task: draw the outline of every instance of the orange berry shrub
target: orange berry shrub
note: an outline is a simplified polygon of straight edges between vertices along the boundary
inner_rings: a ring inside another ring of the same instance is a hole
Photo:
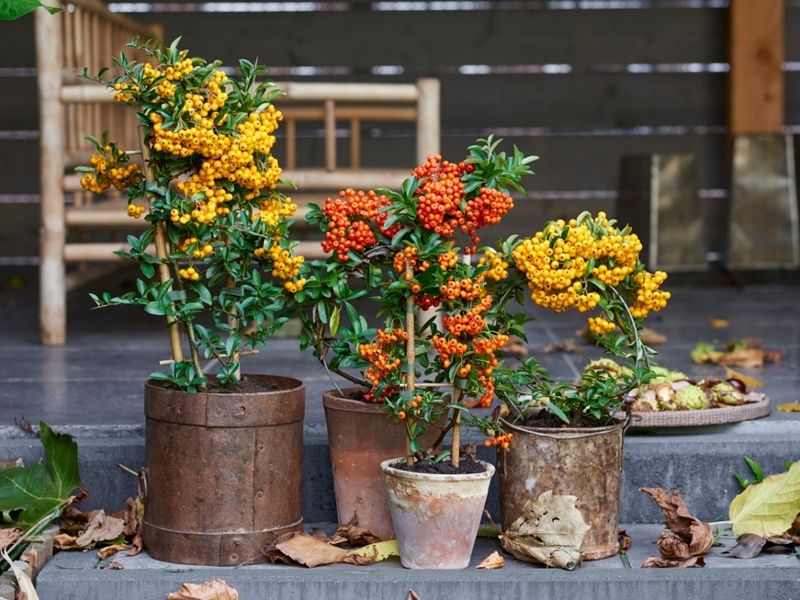
[[[349,189],[310,210],[307,219],[324,233],[323,248],[331,257],[305,265],[306,288],[297,296],[311,308],[304,317],[303,345],[310,346],[326,368],[363,387],[366,401],[382,403],[389,414],[406,425],[409,462],[431,458],[431,451],[451,429],[456,435],[451,461],[458,463],[457,440],[461,423],[495,431],[494,421],[470,409],[490,407],[494,398],[494,371],[498,365],[497,353],[511,335],[522,335],[524,319],[508,316],[505,306],[518,295],[525,279],[516,271],[517,286],[509,286],[505,280],[511,276],[506,258],[511,247],[478,249],[480,228],[499,222],[513,205],[510,191],[522,191],[520,180],[532,172],[528,165],[537,157],[527,157],[516,148],[510,155],[497,150],[499,142],[490,137],[470,147],[467,159],[454,164],[435,154],[414,170],[397,191],[381,190],[364,192]],[[375,302],[382,325],[376,329],[358,309],[360,299]],[[439,442],[430,448],[420,448],[420,436],[426,427],[440,428]],[[421,313],[435,309],[440,319]]]
[[[556,312],[575,309],[582,313],[595,313],[587,318],[587,328],[603,348],[629,365],[623,368],[610,361],[595,361],[577,384],[551,382],[532,358],[516,368],[502,369],[497,373],[499,395],[517,416],[531,415],[537,407],[546,409],[564,422],[571,423],[587,419],[601,420],[623,407],[623,399],[628,391],[654,377],[652,361],[654,351],[643,343],[641,335],[642,320],[667,305],[671,294],[660,287],[668,275],[660,271],[649,273],[640,259],[642,243],[630,227],[621,228],[602,211],[595,216],[585,211],[575,219],[551,221],[532,237],[514,241],[509,260],[514,270],[520,273],[534,303]]]
[[[143,140],[143,161],[134,161],[139,153],[127,152],[110,141],[91,138],[97,149],[88,166],[79,168],[83,188],[99,194],[112,186],[128,195],[128,215],[148,221],[144,234],[127,237],[131,249],[117,254],[137,262],[143,278],[137,281],[135,290],[114,298],[108,293],[92,296],[98,307],[139,304],[147,312],[167,319],[172,337],[174,361],[168,373],[155,372],[152,378],[191,392],[207,388],[207,380],[200,359],[216,359],[219,366],[216,377],[223,388],[236,384],[240,378],[239,358],[242,351],[260,345],[285,322],[284,307],[305,284],[300,272],[304,257],[294,255],[288,229],[296,206],[277,189],[282,170],[272,152],[277,128],[283,116],[271,102],[282,92],[269,81],[255,82],[265,69],[242,59],[239,64],[240,77],[228,77],[218,63],[190,57],[185,50],[178,50],[177,41],[168,48],[135,42],[131,44],[151,58],[148,62],[132,62],[123,53],[115,60],[117,76],[106,78],[107,69],[94,78],[115,91],[115,101],[136,107]],[[190,357],[183,361],[181,346],[189,348]]]

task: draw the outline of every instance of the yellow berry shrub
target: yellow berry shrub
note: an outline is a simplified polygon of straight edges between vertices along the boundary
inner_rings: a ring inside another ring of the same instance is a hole
[[[277,189],[282,170],[272,151],[283,115],[271,102],[282,92],[269,81],[256,81],[265,69],[245,60],[239,61],[237,76],[229,75],[218,63],[192,57],[174,43],[167,48],[134,41],[131,45],[150,57],[146,62],[131,61],[122,53],[115,61],[116,76],[104,79],[105,69],[96,78],[114,91],[115,101],[135,107],[144,142],[143,161],[136,162],[137,154],[104,139],[89,138],[98,149],[82,172],[81,185],[87,190],[98,194],[112,187],[127,192],[129,217],[146,219],[150,225],[142,236],[128,236],[131,250],[121,254],[138,262],[145,279],[137,282],[137,290],[113,299],[108,293],[93,297],[98,305],[139,304],[149,313],[165,317],[183,333],[192,359],[175,361],[169,373],[154,373],[154,378],[189,391],[205,388],[207,380],[199,360],[215,358],[219,365],[217,377],[223,387],[234,384],[239,380],[239,355],[245,343],[256,347],[285,322],[284,305],[306,285],[299,272],[304,259],[294,253],[288,230],[297,206]],[[169,265],[168,277],[156,276],[162,264]],[[165,251],[156,257],[160,237],[166,241]]]

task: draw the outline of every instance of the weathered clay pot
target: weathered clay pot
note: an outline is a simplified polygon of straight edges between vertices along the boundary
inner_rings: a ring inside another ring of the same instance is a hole
[[[391,421],[381,405],[342,397],[338,391],[332,390],[322,394],[328,433],[338,517],[341,525],[355,520],[363,527],[382,539],[394,539],[394,534],[380,464],[385,460],[401,455],[405,452],[405,432],[402,424]],[[421,438],[422,445],[434,443],[437,432],[431,428]],[[344,388],[342,394],[347,395],[361,388]]]
[[[145,389],[147,492],[143,528],[144,546],[154,558],[177,563],[215,565],[233,565],[264,561],[263,549],[279,535],[302,528],[301,495],[304,401],[304,385],[300,381],[286,377],[248,375],[248,379],[263,381],[265,391],[249,393],[190,393],[146,383]]]
[[[417,473],[397,469],[391,466],[401,459],[395,458],[381,462],[392,518],[400,551],[402,565],[407,568],[418,569],[462,569],[468,567],[483,512],[491,478],[495,470],[492,464],[481,462],[487,470],[483,473],[456,475]]]
[[[607,427],[558,429],[552,428],[528,428],[503,421],[503,426],[514,434],[508,450],[498,450],[497,467],[500,477],[500,497],[503,529],[507,529],[520,514],[528,501],[537,499],[543,492],[550,490],[555,494],[566,494],[577,496],[576,505],[591,528],[587,534],[581,549],[584,560],[597,560],[618,553],[618,521],[621,473],[623,456],[623,438],[626,424],[622,422]]]

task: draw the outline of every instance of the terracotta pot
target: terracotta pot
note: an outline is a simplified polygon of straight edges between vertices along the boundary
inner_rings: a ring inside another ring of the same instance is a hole
[[[400,551],[402,566],[413,569],[462,569],[468,567],[484,508],[491,478],[495,470],[491,464],[481,461],[486,470],[482,473],[457,475],[418,473],[401,470],[390,466],[403,459],[393,458],[381,463],[392,518]]]
[[[503,421],[503,426],[514,434],[508,450],[498,450],[497,467],[500,477],[500,498],[503,529],[507,529],[520,514],[528,501],[537,499],[543,492],[550,490],[555,494],[566,494],[577,496],[576,505],[591,528],[584,540],[581,550],[585,560],[596,560],[616,554],[618,550],[618,521],[621,473],[623,456],[623,439],[626,423],[620,422],[611,426],[590,428],[534,428],[519,426]]]
[[[190,393],[146,383],[145,389],[147,492],[143,528],[144,546],[154,558],[177,563],[213,565],[231,565],[266,561],[262,551],[277,535],[302,528],[301,495],[304,401],[304,385],[300,381],[286,377],[248,375],[248,379],[263,382],[265,391],[248,393]]]
[[[402,424],[392,421],[379,403],[371,403],[342,397],[338,391],[332,390],[323,394],[323,404],[325,412],[334,481],[335,494],[339,524],[345,524],[355,520],[363,527],[382,539],[394,539],[394,534],[380,464],[384,461],[405,453],[405,432]],[[438,432],[430,428],[422,437],[422,445],[433,443]],[[363,390],[359,388],[344,388],[341,393],[346,395]]]

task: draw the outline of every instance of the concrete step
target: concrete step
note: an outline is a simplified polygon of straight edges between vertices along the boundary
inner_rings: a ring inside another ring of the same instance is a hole
[[[626,438],[620,509],[622,521],[629,523],[661,523],[661,514],[649,498],[637,490],[644,486],[659,486],[669,489],[680,489],[689,507],[698,518],[710,521],[726,520],[728,502],[740,491],[731,472],[747,472],[742,456],[751,456],[763,466],[766,473],[783,471],[785,461],[800,459],[800,421],[760,420],[731,425],[655,433],[630,433]],[[122,464],[136,470],[144,464],[144,435],[142,426],[63,426],[56,429],[75,435],[79,446],[82,479],[90,494],[84,506],[88,508],[102,507],[110,511],[124,506],[125,498],[136,494],[136,479],[116,466]],[[305,522],[331,522],[337,519],[326,431],[322,424],[305,428],[303,510]],[[14,428],[0,428],[0,461],[22,457],[29,465],[41,456],[41,446],[37,439]],[[496,518],[500,515],[496,476],[491,489],[487,507]],[[481,448],[481,457],[494,461],[494,451]]]
[[[723,545],[711,549],[704,568],[682,569],[639,569],[646,557],[659,554],[654,545],[663,527],[655,525],[631,525],[626,527],[634,542],[627,555],[632,568],[626,568],[619,556],[586,563],[574,571],[569,572],[522,563],[505,554],[506,566],[498,570],[475,570],[474,566],[500,545],[496,540],[478,539],[470,568],[458,571],[420,571],[403,569],[397,560],[361,567],[338,565],[309,569],[276,565],[263,565],[240,567],[198,567],[159,562],[144,554],[134,557],[114,556],[125,568],[114,571],[97,559],[95,552],[63,552],[56,555],[39,574],[36,587],[42,600],[96,600],[112,598],[146,600],[162,600],[185,582],[203,582],[219,577],[237,590],[242,600],[330,600],[341,599],[404,600],[411,588],[424,600],[485,600],[489,598],[553,600],[595,600],[604,598],[662,600],[701,598],[705,600],[727,600],[742,598],[796,599],[800,584],[800,562],[792,555],[763,555],[751,560],[734,559],[721,553],[734,542],[731,538],[721,538]]]

